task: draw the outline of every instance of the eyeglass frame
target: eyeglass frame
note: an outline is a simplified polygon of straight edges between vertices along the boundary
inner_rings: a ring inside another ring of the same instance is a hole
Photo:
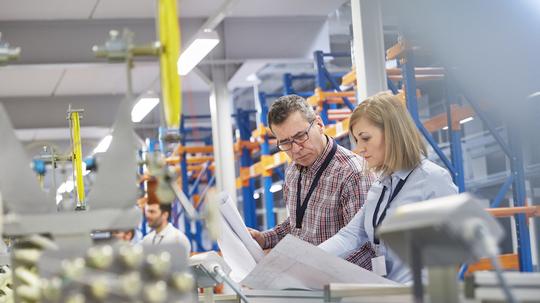
[[[281,151],[288,151],[292,149],[293,147],[294,142],[295,144],[300,145],[308,141],[310,137],[309,136],[309,132],[311,128],[316,120],[317,119],[313,119],[310,123],[310,124],[304,131],[300,132],[299,132],[293,136],[289,137],[284,140],[278,140],[277,145],[278,149]],[[288,141],[290,142],[285,142],[286,144],[290,143],[290,148],[284,149],[279,146],[283,145],[283,141]],[[301,141],[293,137],[306,136],[307,137],[303,140]]]

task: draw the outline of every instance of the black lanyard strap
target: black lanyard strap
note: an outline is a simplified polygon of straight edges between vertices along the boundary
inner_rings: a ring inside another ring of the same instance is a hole
[[[401,190],[405,184],[407,180],[414,170],[414,168],[406,177],[405,179],[400,179],[396,187],[388,201],[388,202],[381,215],[377,222],[377,218],[383,198],[384,198],[387,188],[385,185],[379,198],[374,212],[372,221],[374,232],[374,244],[380,244],[379,238],[375,236],[375,229],[382,223],[391,204],[391,203]]]
[[[302,170],[300,172],[297,183],[296,220],[296,228],[302,228],[302,223],[309,200],[313,192],[317,186],[320,178],[334,156],[336,152],[337,148],[337,144],[334,139],[330,153],[326,157],[320,168],[318,170],[313,181],[302,204],[301,201],[301,190]]]

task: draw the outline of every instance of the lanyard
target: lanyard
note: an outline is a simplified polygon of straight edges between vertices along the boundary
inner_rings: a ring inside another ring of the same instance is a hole
[[[302,204],[301,201],[301,185],[302,175],[301,171],[298,179],[297,186],[297,192],[296,215],[296,228],[302,228],[302,223],[305,212],[310,198],[314,190],[317,186],[320,178],[324,171],[335,154],[337,149],[337,143],[334,141],[332,141],[332,148],[330,152],[326,157],[320,168],[318,170],[313,181]]]
[[[155,245],[157,244],[158,245],[160,244],[164,237],[164,235],[161,235],[157,233],[157,230],[152,240],[152,244]],[[159,235],[159,239],[157,243],[156,242],[156,237],[158,237]]]
[[[414,170],[414,168],[407,176],[405,179],[400,179],[396,187],[388,201],[388,202],[381,215],[377,222],[377,218],[382,201],[386,192],[387,188],[388,187],[384,186],[381,194],[377,203],[374,213],[372,221],[374,233],[374,244],[380,244],[379,238],[375,236],[375,229],[381,224],[385,217],[388,209],[391,203],[401,190],[405,184],[407,180]]]

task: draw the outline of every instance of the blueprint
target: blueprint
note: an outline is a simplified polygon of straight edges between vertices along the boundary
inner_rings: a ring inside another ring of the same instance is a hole
[[[352,283],[376,285],[398,285],[396,283],[330,254],[315,246],[288,234],[267,256],[265,256],[240,284],[253,289],[277,290],[284,289],[298,289],[321,290],[330,283]]]

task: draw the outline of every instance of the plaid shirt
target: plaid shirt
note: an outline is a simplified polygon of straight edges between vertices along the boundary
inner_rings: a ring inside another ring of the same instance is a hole
[[[283,190],[284,198],[289,214],[288,218],[270,230],[263,232],[265,242],[264,249],[273,247],[289,233],[314,245],[318,245],[334,235],[351,220],[363,205],[374,177],[364,169],[363,162],[360,157],[348,150],[338,145],[336,152],[320,179],[318,184],[309,200],[304,216],[301,228],[296,228],[296,213],[297,183],[301,172],[301,201],[303,202],[318,170],[331,150],[333,139],[329,138],[323,154],[318,157],[310,167],[304,167],[293,163],[287,168]]]
[[[365,269],[372,271],[372,267],[371,260],[372,258],[376,257],[375,251],[373,247],[369,241],[364,244],[358,249],[349,254],[345,259],[349,262],[356,264]]]

